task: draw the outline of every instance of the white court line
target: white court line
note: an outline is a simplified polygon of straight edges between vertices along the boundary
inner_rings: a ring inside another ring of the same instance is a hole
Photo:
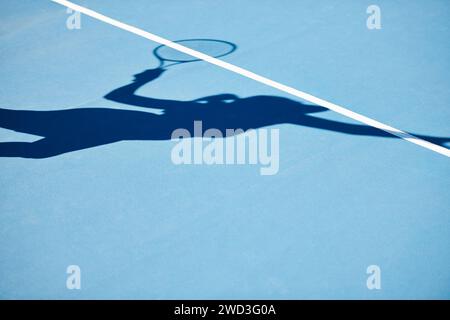
[[[127,24],[121,22],[84,7],[75,4],[69,1],[63,0],[50,0],[64,6],[111,25],[135,34],[147,39],[172,48],[176,50],[241,75],[305,100],[328,109],[369,126],[377,128],[402,139],[423,147],[446,156],[450,158],[450,149],[440,146],[414,136],[410,134],[367,117],[335,104],[288,86],[264,77],[242,68],[207,55],[156,35]]]

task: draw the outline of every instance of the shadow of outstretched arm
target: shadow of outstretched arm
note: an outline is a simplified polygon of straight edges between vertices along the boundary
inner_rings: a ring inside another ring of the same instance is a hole
[[[302,126],[331,131],[346,134],[362,136],[387,137],[388,138],[398,138],[397,136],[373,127],[365,125],[346,123],[307,115],[303,117],[292,123]],[[447,145],[450,141],[450,137],[438,137],[418,134],[410,133],[412,135],[416,137],[430,142],[447,148]]]

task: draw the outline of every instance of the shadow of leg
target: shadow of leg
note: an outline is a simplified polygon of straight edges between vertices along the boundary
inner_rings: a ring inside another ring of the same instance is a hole
[[[2,142],[4,143],[0,143],[0,157],[27,157],[26,155],[30,153],[30,148],[33,143],[21,142]]]
[[[26,142],[4,142],[0,143],[0,157],[11,157],[30,158],[39,159],[51,157],[62,153],[58,149],[52,148],[52,146],[47,139],[42,139],[35,142],[30,143]]]

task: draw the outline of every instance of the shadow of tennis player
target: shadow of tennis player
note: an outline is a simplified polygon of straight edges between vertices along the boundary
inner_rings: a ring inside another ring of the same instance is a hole
[[[170,140],[173,131],[182,128],[189,130],[193,136],[194,121],[202,121],[203,130],[214,128],[221,131],[225,137],[225,129],[241,129],[245,130],[286,123],[355,135],[397,138],[390,134],[372,127],[329,120],[310,115],[314,113],[326,111],[323,107],[308,105],[286,98],[274,96],[256,96],[240,98],[232,94],[223,94],[205,97],[190,101],[151,98],[137,95],[136,91],[144,85],[159,78],[166,71],[160,67],[137,74],[132,82],[107,94],[106,99],[125,104],[141,107],[163,109],[163,114],[159,115],[146,112],[105,108],[81,108],[51,111],[29,111],[0,109],[0,127],[44,137],[36,142],[8,142],[0,143],[0,157],[46,158],[70,152],[126,140]],[[450,140],[449,138],[444,138],[416,135],[431,142],[442,145]]]

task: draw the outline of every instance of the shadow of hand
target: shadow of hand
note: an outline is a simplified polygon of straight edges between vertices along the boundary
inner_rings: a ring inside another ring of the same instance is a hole
[[[133,81],[136,82],[148,82],[156,79],[157,78],[166,71],[165,69],[161,68],[157,68],[153,69],[149,69],[145,70],[142,72],[134,75],[134,77]]]

